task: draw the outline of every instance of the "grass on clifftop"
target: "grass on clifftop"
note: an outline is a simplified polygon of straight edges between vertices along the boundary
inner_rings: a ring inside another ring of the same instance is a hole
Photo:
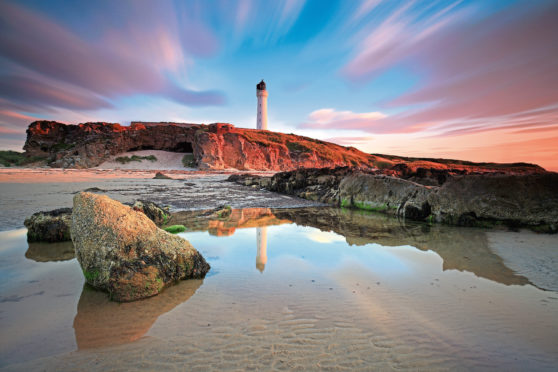
[[[0,151],[0,164],[7,167],[16,166],[20,166],[39,161],[46,159],[42,157],[27,157],[22,153],[14,151],[9,150],[7,151]]]
[[[157,160],[156,156],[152,155],[146,156],[141,156],[133,155],[130,157],[126,156],[122,157],[118,157],[114,160],[122,164],[126,164],[135,161],[141,162],[143,160],[148,160],[153,162],[157,161]]]

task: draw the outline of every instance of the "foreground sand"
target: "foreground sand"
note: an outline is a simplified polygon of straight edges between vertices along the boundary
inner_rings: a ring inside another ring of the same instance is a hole
[[[257,242],[263,228],[246,221],[228,236],[211,235],[203,231],[182,234],[208,259],[213,269],[203,281],[183,282],[159,296],[134,303],[115,305],[106,295],[83,286],[83,273],[64,245],[59,259],[37,254],[25,240],[26,229],[16,229],[31,212],[69,206],[75,193],[88,187],[122,201],[144,198],[171,205],[174,210],[212,208],[219,205],[280,207],[309,206],[311,202],[225,182],[227,173],[168,171],[176,180],[153,180],[155,171],[102,170],[1,169],[0,174],[0,231],[0,258],[0,330],[0,370],[30,371],[229,370],[553,370],[557,364],[558,280],[554,269],[557,258],[558,235],[456,228],[466,238],[450,240],[444,253],[434,250],[420,250],[408,245],[389,247],[375,244],[374,231],[361,231],[371,239],[352,245],[343,235],[283,221],[266,226],[266,245]],[[497,280],[499,274],[479,276],[455,263],[499,261],[525,279],[511,284]],[[485,251],[451,245],[476,240],[477,235],[486,235],[487,249],[497,260],[487,261]],[[403,244],[410,244],[415,230],[403,228],[393,232]]]
[[[343,236],[311,228],[284,223],[267,226],[265,270],[258,266],[264,246],[257,243],[258,228],[240,228],[230,236],[215,236],[202,231],[182,234],[211,262],[212,270],[204,280],[182,282],[155,297],[133,303],[115,304],[104,294],[83,286],[83,276],[76,261],[36,262],[23,256],[27,246],[24,229],[0,233],[4,248],[0,253],[0,272],[11,273],[1,285],[0,305],[2,332],[0,339],[0,369],[21,371],[40,370],[52,371],[215,370],[552,370],[558,362],[557,338],[558,296],[555,291],[544,291],[529,284],[509,285],[476,276],[473,272],[446,269],[446,260],[482,260],[485,255],[465,251],[457,245],[453,258],[407,246],[388,247],[372,243],[349,247]],[[476,230],[460,228],[461,233],[475,238]]]

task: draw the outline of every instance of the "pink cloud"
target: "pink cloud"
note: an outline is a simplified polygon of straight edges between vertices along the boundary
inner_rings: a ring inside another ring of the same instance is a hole
[[[306,122],[300,125],[301,128],[326,129],[361,129],[373,126],[375,121],[386,117],[386,115],[380,112],[355,113],[351,111],[337,111],[331,108],[325,108],[323,109],[315,110],[309,114]]]
[[[90,92],[85,92],[75,87],[69,86],[59,83],[47,83],[45,79],[38,79],[16,75],[11,75],[0,80],[0,94],[13,100],[35,106],[35,110],[40,107],[45,105],[49,105],[74,109],[91,109],[112,107],[111,104],[102,98]]]
[[[459,1],[452,3],[442,10],[432,15],[425,15],[424,11],[429,8],[413,8],[414,3],[409,1],[394,10],[381,24],[372,23],[373,27],[366,36],[359,44],[353,57],[342,70],[343,75],[354,81],[361,81],[363,77],[371,77],[414,54],[415,48],[433,35],[441,31],[447,26],[455,22],[463,16],[465,12],[447,13],[457,5]],[[361,16],[377,5],[374,1],[369,1],[362,4],[355,15]]]
[[[382,55],[383,49],[363,47],[363,51],[345,68],[350,77],[362,78],[391,64],[413,58],[415,68],[420,71],[425,79],[423,86],[388,103],[391,107],[418,105],[423,107],[409,110],[381,121],[370,131],[384,133],[391,133],[423,123],[430,123],[429,128],[442,135],[451,135],[497,129],[508,129],[513,125],[558,125],[558,88],[558,48],[554,47],[558,33],[558,4],[542,4],[534,9],[527,9],[522,5],[517,5],[509,10],[479,22],[461,22],[451,27],[443,26],[444,32],[434,31],[424,38],[410,36],[413,44],[406,47],[397,47],[391,51],[391,56]],[[397,29],[391,30],[382,25],[388,41],[400,38],[407,39],[404,34],[412,28],[399,25]],[[384,65],[381,58],[388,58]]]
[[[333,137],[325,139],[325,141],[335,143],[339,145],[346,146],[353,146],[362,144],[366,144],[374,140],[374,138],[370,136],[353,137],[347,136],[349,137]]]
[[[17,119],[21,120],[30,121],[34,120],[34,117],[28,115],[22,114],[18,112],[6,110],[0,110],[0,117],[5,117]],[[14,129],[14,130],[18,131],[15,129]]]
[[[95,99],[94,95],[111,98],[134,94],[157,94],[186,104],[201,105],[219,104],[223,102],[222,94],[214,92],[198,92],[180,88],[167,77],[165,70],[177,69],[185,58],[177,26],[172,17],[148,17],[137,19],[126,19],[125,26],[104,28],[96,38],[85,38],[47,18],[18,5],[3,1],[0,6],[0,19],[3,29],[0,35],[0,44],[1,56],[18,66],[17,70],[25,69],[68,85],[73,85],[93,94],[91,100]],[[58,85],[54,85],[49,89],[45,89],[46,79],[41,80],[45,103],[50,104]],[[106,102],[97,99],[97,107],[106,107]],[[92,102],[70,102],[71,105],[88,105]],[[138,14],[133,8],[133,3],[128,3],[131,14]],[[167,23],[152,24],[151,19],[156,19]],[[31,89],[27,84],[17,88],[21,90]],[[67,102],[70,97],[60,97],[62,102]],[[158,7],[149,7],[149,11],[155,12]],[[39,89],[34,89],[34,95],[39,96]],[[100,29],[105,24],[99,23]],[[19,83],[25,82],[20,78]]]

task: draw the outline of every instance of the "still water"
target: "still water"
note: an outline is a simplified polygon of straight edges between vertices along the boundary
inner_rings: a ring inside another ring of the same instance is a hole
[[[176,214],[174,222],[187,224],[190,231],[180,234],[202,253],[213,268],[204,280],[183,281],[155,297],[141,301],[120,304],[109,301],[107,295],[85,286],[79,265],[73,257],[71,244],[27,244],[25,228],[0,233],[0,366],[7,370],[119,370],[142,369],[172,370],[245,369],[268,370],[389,370],[393,369],[432,370],[554,370],[558,364],[558,282],[556,270],[558,262],[558,236],[405,223],[376,214],[330,208],[278,210],[262,209],[235,210],[227,219],[212,219],[201,212]]]

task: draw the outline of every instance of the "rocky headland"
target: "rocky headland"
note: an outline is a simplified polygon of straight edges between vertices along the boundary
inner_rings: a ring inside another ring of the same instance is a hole
[[[536,231],[547,232],[558,232],[558,173],[540,172],[536,169],[531,173],[506,170],[500,172],[475,170],[474,172],[420,168],[412,173],[398,173],[396,169],[392,169],[392,173],[378,170],[364,170],[344,167],[332,169],[301,169],[294,171],[278,173],[270,177],[254,176],[247,174],[230,176],[229,180],[243,185],[261,188],[342,207],[348,207],[375,211],[399,217],[428,222],[438,222],[462,226],[491,226],[502,224],[511,227],[527,226]]]
[[[474,163],[465,161],[442,159],[412,158],[377,154],[367,154],[353,147],[347,147],[307,137],[264,130],[237,128],[227,123],[201,124],[132,122],[130,126],[123,126],[117,123],[84,123],[76,125],[65,124],[54,121],[35,121],[29,125],[24,149],[27,159],[43,159],[44,164],[57,168],[91,168],[99,165],[113,156],[131,151],[156,150],[192,154],[187,164],[202,170],[230,169],[268,171],[287,171],[302,168],[328,168],[345,166],[369,169],[380,169],[384,174],[402,176],[412,180],[414,176],[425,180],[425,169],[432,183],[436,184],[445,177],[445,173],[462,174],[483,172],[543,173],[544,169],[536,165],[521,163],[508,164],[486,163]]]
[[[143,150],[161,150],[185,153],[192,153],[193,157],[191,164],[201,170],[222,169],[255,170],[289,170],[305,167],[364,166],[373,167],[376,162],[386,161],[380,157],[364,153],[354,148],[349,148],[311,138],[268,131],[238,128],[230,124],[218,123],[211,124],[149,123],[133,122],[129,127],[114,123],[87,123],[76,125],[69,125],[53,121],[35,121],[27,128],[27,138],[24,148],[26,157],[42,158],[46,164],[52,167],[77,168],[88,168],[97,166],[112,156],[130,151]]]

